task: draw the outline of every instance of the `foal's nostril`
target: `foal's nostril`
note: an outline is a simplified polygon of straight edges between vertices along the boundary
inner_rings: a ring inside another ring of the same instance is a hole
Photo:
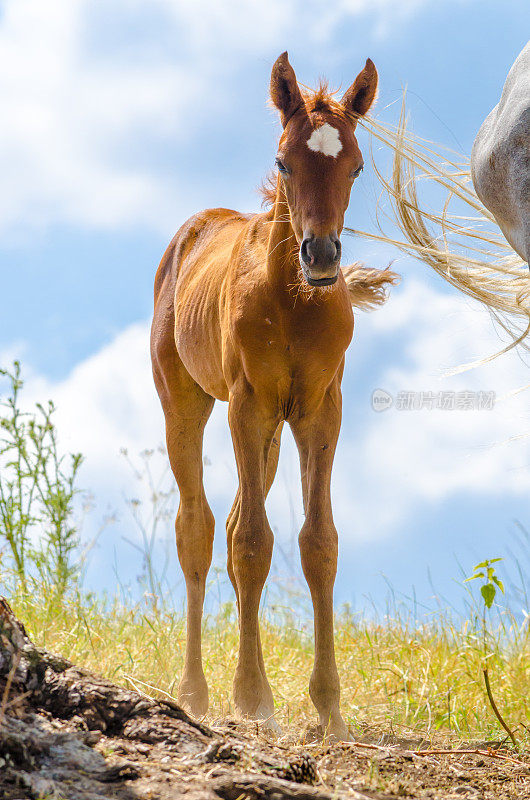
[[[307,266],[311,266],[314,262],[314,256],[310,253],[310,249],[309,247],[311,240],[310,238],[304,238],[301,245],[300,252],[302,259]]]
[[[314,270],[325,271],[331,268],[335,268],[340,260],[341,252],[341,244],[336,232],[323,237],[305,236],[300,247],[300,259],[304,267]]]

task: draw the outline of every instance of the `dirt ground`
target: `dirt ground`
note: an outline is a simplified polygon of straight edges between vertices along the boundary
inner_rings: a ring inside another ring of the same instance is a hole
[[[395,736],[374,727],[366,727],[353,743],[326,742],[318,730],[291,731],[278,738],[258,724],[227,719],[206,726],[191,719],[173,701],[155,700],[111,683],[35,647],[5,601],[0,602],[0,800],[13,800],[51,798],[69,800],[136,800],[185,798],[201,800],[327,800],[333,798],[462,798],[492,800],[530,797],[530,752],[518,752],[499,742],[450,742],[442,736],[427,740]]]

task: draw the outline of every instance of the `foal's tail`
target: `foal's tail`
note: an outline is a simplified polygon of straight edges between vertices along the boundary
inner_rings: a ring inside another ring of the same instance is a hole
[[[366,311],[372,310],[386,302],[388,295],[387,290],[389,286],[398,284],[400,276],[388,267],[384,269],[365,268],[359,261],[352,264],[343,267],[342,271],[349,291],[352,305]]]

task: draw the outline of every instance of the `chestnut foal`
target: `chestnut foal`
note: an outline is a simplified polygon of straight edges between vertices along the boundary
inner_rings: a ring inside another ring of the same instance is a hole
[[[339,708],[340,687],[334,652],[333,591],[337,560],[337,533],[333,522],[330,494],[331,469],[341,421],[341,384],[345,353],[353,334],[352,298],[340,265],[340,236],[352,186],[364,163],[355,136],[356,120],[368,111],[376,94],[378,76],[370,59],[339,104],[323,89],[302,95],[286,52],[273,65],[270,88],[271,99],[279,111],[283,128],[276,161],[278,174],[272,210],[247,216],[225,208],[198,212],[181,227],[163,257],[155,279],[155,305],[151,342],[154,378],[165,416],[168,455],[181,495],[175,528],[178,553],[187,587],[187,637],[184,669],[178,692],[179,702],[197,717],[208,708],[208,691],[201,660],[201,623],[206,578],[212,555],[214,519],[203,490],[202,434],[216,398],[229,402],[228,412],[240,483],[227,523],[228,571],[237,599],[240,635],[239,654],[233,687],[236,710],[244,716],[265,720],[274,713],[273,695],[267,679],[260,641],[258,611],[261,594],[271,563],[273,536],[265,511],[265,499],[275,476],[283,420],[290,424],[300,453],[305,519],[299,538],[302,563],[314,606],[315,658],[309,690],[324,729],[342,740],[349,736]],[[393,282],[393,273],[368,270],[377,286]]]

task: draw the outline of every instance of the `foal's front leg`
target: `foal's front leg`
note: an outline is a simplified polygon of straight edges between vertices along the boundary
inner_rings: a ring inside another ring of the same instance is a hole
[[[229,419],[239,475],[239,511],[231,539],[231,567],[237,590],[240,634],[239,653],[233,688],[236,709],[244,716],[265,719],[273,714],[272,695],[260,658],[258,611],[262,590],[270,568],[273,544],[273,535],[266,516],[265,508],[267,456],[278,421],[267,415],[259,405],[253,393],[246,387],[231,396],[229,407]]]
[[[314,665],[309,687],[310,696],[318,712],[321,726],[324,731],[342,740],[349,739],[349,733],[340,711],[340,683],[336,665],[334,644],[333,589],[337,569],[338,537],[332,516],[330,486],[332,465],[341,422],[341,398],[340,385],[338,378],[327,392],[317,412],[291,421],[291,427],[299,449],[304,497],[305,521],[299,536],[299,541],[303,571],[309,586],[314,610],[315,652]]]

